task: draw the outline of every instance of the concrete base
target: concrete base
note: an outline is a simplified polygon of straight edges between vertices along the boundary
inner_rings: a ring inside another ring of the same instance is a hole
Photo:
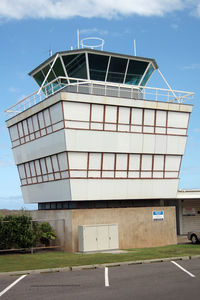
[[[105,224],[118,224],[119,230],[119,248],[124,249],[161,246],[173,244],[177,244],[176,225],[176,220],[175,207],[140,207],[138,208],[118,208],[96,209],[65,210],[41,210],[32,212],[32,217],[35,219],[43,219],[47,220],[60,219],[64,220],[62,229],[58,221],[59,226],[55,224],[55,230],[60,241],[66,251],[74,252],[78,251],[78,225]],[[152,212],[155,210],[164,210],[164,220],[160,221],[154,221],[152,217]]]

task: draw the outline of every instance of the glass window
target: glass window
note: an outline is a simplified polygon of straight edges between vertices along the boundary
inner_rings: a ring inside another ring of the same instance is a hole
[[[115,57],[111,57],[111,59],[108,74],[107,81],[110,82],[123,83],[124,79],[125,72],[127,63],[127,59],[119,58]]]
[[[35,79],[39,86],[41,86],[44,80],[44,76],[42,72],[40,71],[34,75],[33,78]]]
[[[144,77],[142,81],[141,86],[145,86],[147,82],[151,76],[154,70],[153,66],[151,63],[150,67],[149,67],[147,72]]]
[[[53,67],[53,70],[55,74],[57,77],[61,76],[65,77],[66,76],[64,70],[63,71],[63,66],[62,66],[60,58],[58,57]]]
[[[88,56],[89,60],[89,64],[90,78],[92,80],[105,81],[105,79],[107,68],[109,58],[108,56],[92,54],[89,53]]]
[[[64,64],[65,66],[69,77],[76,78],[87,79],[86,61],[85,52],[84,54],[80,54],[64,56],[63,57]]]
[[[131,60],[130,59],[125,82],[126,84],[137,85],[138,85],[147,67],[148,63],[148,62],[139,61]]]

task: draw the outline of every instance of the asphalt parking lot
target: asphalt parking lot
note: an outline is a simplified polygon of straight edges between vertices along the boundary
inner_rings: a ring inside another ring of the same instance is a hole
[[[36,274],[14,276],[4,275],[0,275],[0,299],[14,299],[18,300],[33,299],[47,300],[54,299],[85,300],[96,299],[100,300],[109,299],[121,299],[125,300],[133,299],[142,300],[146,299],[151,300],[156,298],[166,300],[180,299],[184,300],[193,297],[199,298],[200,274],[200,259],[171,262],[153,263],[94,269],[72,271]]]

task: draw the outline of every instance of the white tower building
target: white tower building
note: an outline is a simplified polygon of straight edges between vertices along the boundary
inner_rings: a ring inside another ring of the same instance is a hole
[[[7,124],[10,134],[15,162],[18,168],[23,196],[25,203],[38,203],[38,209],[43,210],[93,208],[113,208],[143,206],[160,206],[160,199],[176,199],[181,162],[185,149],[189,119],[192,109],[192,105],[182,104],[183,100],[190,98],[193,93],[146,87],[147,82],[158,67],[154,59],[131,56],[89,49],[80,49],[56,53],[30,73],[39,86],[39,90],[7,110],[10,115]]]

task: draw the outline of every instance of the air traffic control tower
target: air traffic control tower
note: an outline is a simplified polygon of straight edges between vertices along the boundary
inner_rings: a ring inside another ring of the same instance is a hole
[[[161,200],[176,198],[179,180],[180,167],[186,144],[188,124],[192,106],[182,102],[192,97],[193,93],[177,91],[170,89],[151,88],[146,85],[158,66],[154,59],[126,55],[84,48],[70,51],[58,52],[45,61],[29,73],[39,86],[37,91],[6,110],[10,117],[6,122],[10,135],[15,162],[18,169],[23,197],[25,203],[38,203],[38,210],[73,210],[94,209],[99,215],[99,219],[94,222],[102,223],[101,212],[110,209],[160,206]]]

